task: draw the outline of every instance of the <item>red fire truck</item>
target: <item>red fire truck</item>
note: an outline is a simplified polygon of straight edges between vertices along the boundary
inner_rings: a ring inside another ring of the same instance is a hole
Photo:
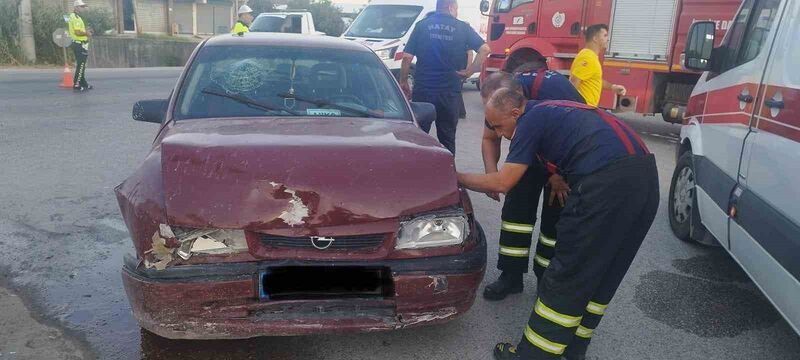
[[[599,106],[619,112],[633,112],[645,114],[663,114],[665,121],[680,123],[691,92],[701,74],[681,67],[688,29],[694,21],[715,20],[718,46],[742,0],[493,0],[483,0],[480,10],[489,16],[488,41],[493,51],[483,68],[482,77],[499,70],[512,71],[519,66],[536,58],[546,60],[551,69],[568,74],[572,61],[584,44],[583,30],[590,25],[601,23],[609,25],[611,42],[604,59],[604,78],[610,82],[623,85],[627,88],[627,95],[620,97],[610,91],[604,91]]]

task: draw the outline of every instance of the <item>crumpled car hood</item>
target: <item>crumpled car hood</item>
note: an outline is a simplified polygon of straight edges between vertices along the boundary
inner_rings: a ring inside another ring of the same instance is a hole
[[[246,119],[194,120],[180,121],[163,136],[160,147],[166,215],[170,224],[192,227],[241,228],[253,231],[281,229],[310,234],[317,228],[375,222],[456,205],[460,202],[453,157],[433,139],[411,123],[376,119],[326,118],[290,118],[286,119]]]

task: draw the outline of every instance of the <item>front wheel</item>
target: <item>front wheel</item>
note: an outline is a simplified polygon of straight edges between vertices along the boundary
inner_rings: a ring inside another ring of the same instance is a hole
[[[696,203],[695,196],[695,175],[693,163],[692,153],[688,151],[679,158],[672,179],[669,196],[669,219],[672,230],[676,237],[685,241],[689,241],[690,239],[692,216]]]
[[[668,206],[670,225],[675,236],[684,241],[696,243],[705,245],[714,246],[716,242],[700,222],[696,188],[696,172],[695,172],[693,155],[691,151],[688,151],[679,158],[672,178],[669,195],[669,206]]]

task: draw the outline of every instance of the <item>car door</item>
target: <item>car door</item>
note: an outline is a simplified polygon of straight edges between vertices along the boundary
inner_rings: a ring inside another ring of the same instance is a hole
[[[738,181],[740,160],[745,138],[750,131],[750,123],[754,112],[756,96],[763,76],[763,70],[767,60],[767,53],[761,53],[748,61],[738,55],[741,51],[746,37],[748,27],[754,7],[766,0],[745,0],[734,20],[721,46],[714,55],[715,72],[707,72],[695,88],[695,98],[704,96],[704,112],[693,117],[699,122],[702,144],[694,144],[696,178],[698,207],[703,224],[724,246],[728,247],[728,209],[731,193]]]
[[[754,57],[757,52],[770,54],[758,102],[758,110],[752,122],[752,133],[747,137],[743,155],[740,183],[733,196],[736,211],[730,225],[730,250],[732,254],[794,328],[800,333],[800,280],[800,188],[796,184],[800,171],[800,75],[797,68],[800,63],[800,47],[796,46],[800,28],[800,2],[794,1],[782,8],[779,0],[766,0],[756,7],[753,16],[757,18],[746,38],[742,53],[744,58]],[[776,27],[780,29],[772,45],[770,34]]]

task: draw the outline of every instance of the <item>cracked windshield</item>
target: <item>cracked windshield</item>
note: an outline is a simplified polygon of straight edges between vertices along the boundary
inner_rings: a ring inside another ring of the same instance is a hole
[[[176,119],[276,116],[359,117],[411,120],[405,101],[382,63],[371,53],[288,47],[258,47],[248,48],[236,47],[235,51],[227,46],[211,46],[202,50],[192,66],[180,94],[175,113]]]

